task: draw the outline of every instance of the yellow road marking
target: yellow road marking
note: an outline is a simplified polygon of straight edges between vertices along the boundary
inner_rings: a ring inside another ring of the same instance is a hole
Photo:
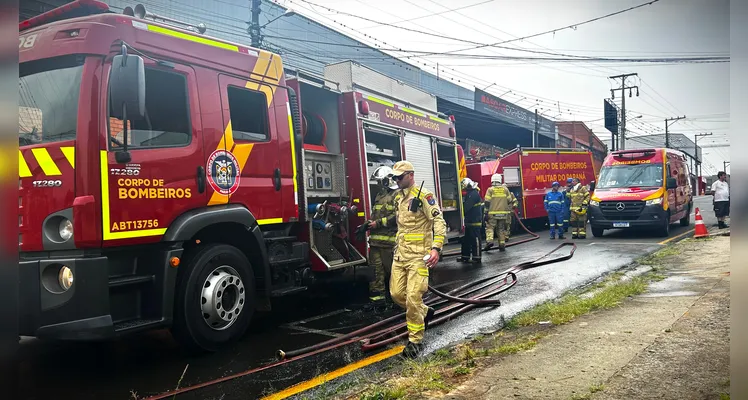
[[[45,148],[35,148],[31,150],[33,154],[43,171],[46,176],[56,176],[61,175],[60,170],[52,159],[47,149]]]
[[[263,398],[261,400],[281,400],[310,389],[323,384],[326,382],[342,376],[364,367],[394,356],[402,352],[404,346],[399,346],[369,357],[331,372],[323,374],[304,382],[298,384],[284,390]]]
[[[690,229],[690,230],[678,235],[658,243],[659,244],[665,244],[671,241],[679,238],[687,234],[691,233],[696,229],[694,228],[695,229]]]

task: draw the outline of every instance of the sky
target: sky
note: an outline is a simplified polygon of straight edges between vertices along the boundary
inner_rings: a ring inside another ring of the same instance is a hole
[[[584,24],[582,22],[652,1],[648,0],[470,0],[454,1],[432,0],[276,0],[279,4],[366,43],[372,43],[372,38],[406,49],[440,53],[472,47],[470,43],[495,43],[553,30],[557,32],[502,44],[511,49],[490,47],[461,52],[470,55],[541,57],[558,57],[520,50],[527,50],[606,58],[652,58],[729,56],[729,0],[660,0],[646,6]],[[670,123],[670,132],[686,134],[691,140],[696,133],[713,133],[699,139],[699,145],[729,145],[729,63],[692,64],[665,64],[583,61],[571,63],[484,59],[440,55],[414,58],[422,69],[434,73],[438,61],[442,76],[452,76],[468,89],[488,87],[487,91],[531,110],[538,108],[542,115],[552,119],[584,121],[604,143],[610,144],[610,134],[603,126],[603,99],[611,96],[610,88],[620,87],[620,81],[608,77],[637,72],[637,77],[627,78],[627,86],[638,86],[640,95],[626,98],[629,136],[664,133],[665,119],[686,115],[686,119]],[[730,158],[729,147],[703,148],[703,175],[716,174]],[[431,33],[423,34],[396,28],[382,23]],[[614,93],[620,107],[621,91]],[[375,22],[342,13],[361,16]]]

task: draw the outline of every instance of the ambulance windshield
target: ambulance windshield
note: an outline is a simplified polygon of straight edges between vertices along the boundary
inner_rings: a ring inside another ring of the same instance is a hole
[[[75,56],[66,56],[54,58],[27,62],[19,66],[20,75],[18,89],[19,109],[19,145],[22,146],[76,139],[76,133],[78,102],[83,68],[82,63],[83,58]]]
[[[621,188],[642,187],[661,187],[663,184],[663,168],[660,162],[655,164],[635,164],[608,166],[602,167],[599,176],[599,181],[596,188],[603,189]]]

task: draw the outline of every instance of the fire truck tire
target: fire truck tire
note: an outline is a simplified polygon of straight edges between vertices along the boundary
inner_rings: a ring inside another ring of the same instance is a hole
[[[604,234],[604,230],[605,229],[601,228],[592,227],[591,229],[593,237],[602,237]]]
[[[178,277],[175,298],[174,320],[171,331],[175,339],[191,352],[215,352],[224,346],[236,341],[245,333],[252,319],[255,307],[255,281],[252,267],[245,254],[233,246],[222,244],[206,244],[191,250],[186,259]]]
[[[686,227],[690,225],[690,218],[692,207],[692,206],[690,203],[686,214],[680,221],[679,220],[681,226],[684,227]]]
[[[659,236],[664,237],[668,237],[670,234],[670,227],[671,223],[670,218],[670,213],[669,210],[666,216],[664,226],[661,227],[659,231]]]

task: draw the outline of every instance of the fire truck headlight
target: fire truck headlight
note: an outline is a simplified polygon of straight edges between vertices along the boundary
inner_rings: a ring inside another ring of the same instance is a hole
[[[63,291],[67,291],[73,284],[74,278],[72,270],[66,266],[62,266],[59,271],[58,276],[58,282]]]
[[[590,200],[589,204],[590,206],[594,206],[595,207],[600,205],[599,201],[594,200]]]
[[[64,241],[69,240],[73,235],[73,225],[71,221],[67,218],[63,218],[59,225],[59,231],[60,238]]]
[[[657,205],[662,203],[663,199],[663,197],[658,197],[658,198],[647,200],[646,203],[647,206],[652,205]]]

